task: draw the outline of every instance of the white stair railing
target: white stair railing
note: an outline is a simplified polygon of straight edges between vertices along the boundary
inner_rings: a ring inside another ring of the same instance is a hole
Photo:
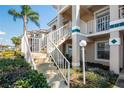
[[[71,22],[70,22],[66,24],[60,28],[55,31],[51,32],[46,36],[49,37],[50,40],[57,45],[59,45],[67,39],[71,34]]]
[[[51,32],[47,35],[47,40],[48,40],[47,43],[47,53],[49,53],[55,49],[56,48],[51,46],[49,47],[50,40],[49,42],[50,39],[57,47],[63,43],[63,41],[64,43],[66,39],[67,40],[71,35],[71,22],[68,23],[62,27],[55,31]],[[48,39],[49,38],[49,41]]]
[[[36,65],[32,57],[30,47],[26,33],[25,33],[23,37],[22,36],[21,45],[21,52],[22,52],[24,56],[26,61],[30,63],[33,69],[36,69]]]
[[[71,36],[71,22],[70,22],[68,23],[62,27],[55,31],[51,32],[48,33],[44,39],[38,38],[33,38],[32,41],[32,51],[36,52],[40,52],[40,48],[41,50],[42,48],[47,47],[47,53],[52,59],[56,65],[60,72],[66,82],[69,88],[70,82],[70,63],[58,48],[59,44],[60,45]]]
[[[66,24],[62,27],[55,31],[52,31],[47,34],[43,39],[41,38],[37,38],[33,37],[31,40],[31,48],[32,52],[36,52],[39,53],[41,49],[45,48],[46,47],[48,46],[46,45],[50,43],[47,42],[47,38],[48,38],[58,46],[60,45],[67,39],[71,36],[71,22],[70,22]]]
[[[58,48],[48,37],[49,45],[48,43],[49,46],[48,47],[49,49],[52,49],[50,48],[49,47],[52,47],[53,48],[51,52],[51,50],[49,51],[49,55],[52,59],[60,72],[66,82],[69,88],[70,86],[70,63],[67,59]]]

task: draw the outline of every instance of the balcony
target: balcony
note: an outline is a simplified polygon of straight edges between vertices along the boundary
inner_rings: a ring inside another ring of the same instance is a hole
[[[108,14],[102,16],[95,19],[94,19],[82,24],[83,25],[80,25],[84,27],[81,27],[81,33],[86,34],[93,34],[98,32],[107,31],[109,30],[110,16],[109,12]],[[83,26],[84,25],[86,26]]]
[[[111,31],[122,30],[124,30],[124,6],[122,5],[120,5],[119,8],[118,12],[119,10],[119,18],[115,20],[110,22],[110,27]]]

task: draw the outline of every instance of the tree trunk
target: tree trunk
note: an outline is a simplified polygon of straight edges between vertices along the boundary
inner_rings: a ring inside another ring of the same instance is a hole
[[[27,16],[25,15],[23,19],[24,23],[24,34],[26,34],[27,30]]]

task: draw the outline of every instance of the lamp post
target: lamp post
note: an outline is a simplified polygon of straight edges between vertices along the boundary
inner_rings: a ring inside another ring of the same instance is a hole
[[[81,46],[82,50],[82,56],[83,68],[83,83],[86,84],[85,71],[85,52],[84,54],[85,50],[85,45],[86,47],[87,43],[85,40],[81,40],[79,44]]]

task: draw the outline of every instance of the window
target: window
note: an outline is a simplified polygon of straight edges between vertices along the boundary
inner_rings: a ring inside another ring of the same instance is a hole
[[[56,25],[53,25],[52,30],[56,30]]]
[[[108,8],[107,10],[105,10],[101,12],[96,13],[96,30],[97,32],[104,31],[109,29],[110,15]]]
[[[109,60],[109,53],[110,49],[109,45],[109,41],[98,41],[96,44],[96,59]]]

